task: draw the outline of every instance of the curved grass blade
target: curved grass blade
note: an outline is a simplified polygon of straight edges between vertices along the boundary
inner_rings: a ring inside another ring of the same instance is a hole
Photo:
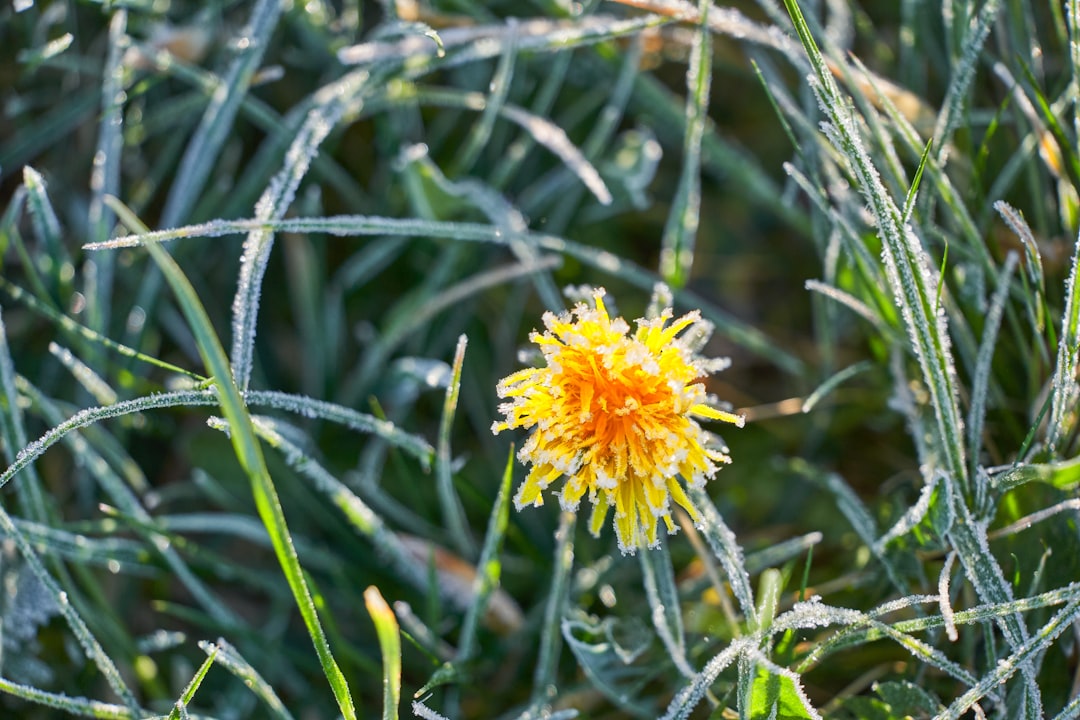
[[[242,397],[235,383],[227,358],[205,310],[194,289],[178,265],[163,248],[155,244],[148,244],[147,249],[174,291],[197,342],[201,356],[214,381],[217,397],[232,429],[230,436],[237,458],[250,480],[257,509],[272,539],[275,551],[320,660],[325,675],[346,720],[355,720],[356,714],[348,684],[331,652],[313,602],[286,523],[283,510]],[[125,207],[113,198],[108,198],[123,223],[136,232],[146,232],[145,226]]]

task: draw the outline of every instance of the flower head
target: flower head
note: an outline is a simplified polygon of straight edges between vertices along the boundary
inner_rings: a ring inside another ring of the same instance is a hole
[[[743,425],[743,418],[710,405],[701,379],[722,367],[725,361],[704,359],[696,353],[712,329],[696,310],[673,321],[670,307],[654,319],[639,319],[632,335],[625,319],[610,317],[603,301],[604,289],[593,291],[594,307],[579,303],[571,313],[543,315],[546,331],[529,336],[542,352],[546,366],[521,370],[506,377],[496,386],[500,398],[509,399],[498,408],[506,419],[492,424],[493,433],[518,427],[532,430],[518,454],[519,460],[532,466],[515,497],[516,508],[543,503],[543,491],[559,478],[565,478],[559,495],[562,508],[575,511],[586,492],[593,507],[590,530],[598,535],[610,508],[615,507],[614,526],[621,551],[631,553],[643,542],[656,546],[658,519],[663,519],[669,533],[676,531],[671,516],[671,498],[696,520],[698,514],[677,477],[696,487],[715,474],[721,464],[730,462],[716,436],[699,426],[698,418]]]

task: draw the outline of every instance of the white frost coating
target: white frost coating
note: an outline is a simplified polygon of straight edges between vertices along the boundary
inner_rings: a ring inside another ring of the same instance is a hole
[[[956,559],[956,552],[949,552],[939,577],[938,586],[939,607],[945,626],[947,637],[952,642],[957,642],[958,636],[955,621],[955,616],[951,606],[950,597],[950,582],[952,569]]]
[[[427,720],[449,720],[449,718],[438,713],[424,705],[424,700],[428,699],[430,695],[422,700],[413,701],[411,708],[414,716]]]
[[[321,144],[333,128],[367,88],[368,73],[354,72],[323,88],[315,96],[316,106],[311,110],[287,151],[283,167],[271,181],[255,206],[255,220],[280,220],[286,213]],[[246,390],[250,380],[261,285],[274,241],[274,231],[264,228],[251,231],[245,242],[233,306],[233,341],[230,359],[236,384],[241,391]]]
[[[1067,433],[1070,428],[1069,415],[1075,406],[1078,393],[1078,388],[1075,375],[1080,349],[1080,289],[1077,284],[1078,264],[1080,264],[1080,237],[1074,245],[1073,258],[1069,275],[1065,287],[1066,305],[1062,321],[1061,338],[1059,342],[1053,382],[1050,416],[1047,432],[1047,442],[1052,454],[1057,454],[1059,442]]]
[[[897,538],[904,536],[920,523],[929,511],[933,493],[944,473],[940,471],[931,475],[931,480],[923,486],[918,499],[886,533],[874,543],[875,553],[883,553],[888,543]]]

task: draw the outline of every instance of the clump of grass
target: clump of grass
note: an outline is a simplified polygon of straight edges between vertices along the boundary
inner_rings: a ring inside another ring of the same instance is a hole
[[[0,69],[10,88],[0,129],[0,442],[7,465],[0,476],[0,710],[23,717],[397,717],[405,700],[415,717],[935,717],[1080,717],[1074,624],[1080,615],[1077,483],[1078,244],[1080,3],[861,3],[683,1],[306,3],[241,5],[16,3],[0,11]],[[681,531],[625,558],[610,528],[592,538],[567,502],[520,515],[509,508],[525,476],[507,432],[493,437],[497,381],[520,366],[530,330],[602,284],[628,319],[697,310],[716,332],[703,356],[731,356],[731,368],[705,386],[748,420],[710,451],[735,462],[709,483],[692,482],[670,522]]]

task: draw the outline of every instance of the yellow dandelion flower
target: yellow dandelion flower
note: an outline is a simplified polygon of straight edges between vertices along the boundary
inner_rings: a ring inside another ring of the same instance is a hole
[[[718,420],[742,426],[744,418],[711,406],[701,379],[724,366],[726,361],[706,359],[697,354],[712,328],[696,310],[668,324],[673,315],[669,307],[653,320],[638,319],[632,336],[627,321],[610,317],[603,301],[604,289],[593,291],[594,308],[580,302],[571,313],[543,315],[545,333],[533,332],[530,338],[542,351],[546,366],[521,370],[506,377],[496,386],[500,398],[509,399],[498,408],[506,419],[492,424],[493,433],[521,427],[532,431],[517,455],[520,461],[533,466],[515,497],[516,508],[543,504],[543,491],[560,478],[566,478],[558,494],[563,508],[575,512],[586,491],[593,508],[589,530],[597,536],[611,507],[615,508],[614,526],[621,551],[631,554],[643,542],[656,547],[658,519],[662,518],[670,534],[676,530],[671,517],[671,498],[697,520],[698,514],[677,477],[696,487],[715,475],[720,465],[730,462],[715,435],[702,428],[697,419]]]

